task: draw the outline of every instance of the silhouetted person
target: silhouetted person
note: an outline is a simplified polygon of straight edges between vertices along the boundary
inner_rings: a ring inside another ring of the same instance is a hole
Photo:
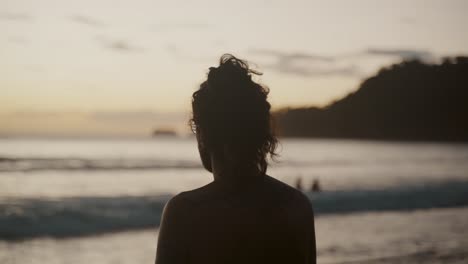
[[[321,191],[321,187],[318,179],[314,179],[311,186],[311,191],[314,192],[319,192]]]
[[[267,175],[267,155],[274,156],[277,142],[271,131],[270,106],[267,100],[268,89],[252,81],[251,74],[260,74],[249,69],[247,64],[231,55],[223,55],[217,68],[211,67],[207,79],[193,95],[192,102],[192,128],[197,138],[200,157],[205,168],[213,173],[214,181],[200,188],[178,194],[166,204],[161,221],[156,258],[156,264],[195,263],[205,264],[248,263],[286,263],[290,264],[303,263],[316,263],[316,249],[313,211],[309,200],[299,191]]]
[[[303,191],[302,180],[300,176],[299,178],[297,178],[295,185],[296,189],[300,191]]]

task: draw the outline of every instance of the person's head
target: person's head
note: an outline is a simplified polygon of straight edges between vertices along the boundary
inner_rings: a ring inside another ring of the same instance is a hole
[[[267,155],[274,156],[277,142],[272,130],[270,111],[271,106],[267,100],[268,88],[257,83],[252,80],[252,74],[260,75],[260,73],[249,68],[248,63],[229,54],[225,54],[220,59],[220,65],[209,69],[207,80],[203,82],[198,90],[193,93],[192,100],[192,110],[191,127],[197,138],[199,150],[203,165],[208,171],[212,172],[211,156],[217,155],[228,161],[239,172],[251,171],[265,173],[267,168]]]

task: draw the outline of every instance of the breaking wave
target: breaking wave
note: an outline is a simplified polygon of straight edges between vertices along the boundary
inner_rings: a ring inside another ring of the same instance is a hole
[[[161,195],[157,196],[131,196],[109,197],[80,197],[53,199],[32,199],[0,200],[0,239],[5,240],[25,239],[44,236],[59,237],[69,237],[99,234],[110,232],[157,227],[159,223],[165,203],[170,199],[171,195]],[[435,208],[468,206],[468,182],[459,181],[417,186],[411,186],[379,190],[339,191],[329,191],[318,193],[305,193],[312,201],[316,215],[385,211],[404,211]]]

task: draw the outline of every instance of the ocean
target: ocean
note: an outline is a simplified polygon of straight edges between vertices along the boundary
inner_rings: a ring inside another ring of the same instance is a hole
[[[201,167],[195,140],[191,138],[160,138],[143,139],[46,139],[6,138],[0,139],[0,263],[154,263],[158,226],[165,202],[179,192],[199,187],[212,181],[211,175]],[[299,178],[303,190],[313,203],[316,216],[318,263],[468,263],[468,144],[454,143],[395,142],[309,139],[282,139],[278,159],[269,166],[268,174],[293,186],[297,186]],[[319,182],[321,192],[312,192],[313,182]]]

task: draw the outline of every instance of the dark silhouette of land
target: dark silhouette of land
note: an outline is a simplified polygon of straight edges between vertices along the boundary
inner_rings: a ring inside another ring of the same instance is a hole
[[[359,139],[406,140],[437,141],[468,141],[468,57],[456,57],[454,58],[445,58],[441,64],[426,64],[416,60],[402,62],[380,70],[376,75],[363,81],[358,90],[324,108],[307,108],[287,109],[276,112],[275,116],[279,135],[286,137],[350,138]]]

